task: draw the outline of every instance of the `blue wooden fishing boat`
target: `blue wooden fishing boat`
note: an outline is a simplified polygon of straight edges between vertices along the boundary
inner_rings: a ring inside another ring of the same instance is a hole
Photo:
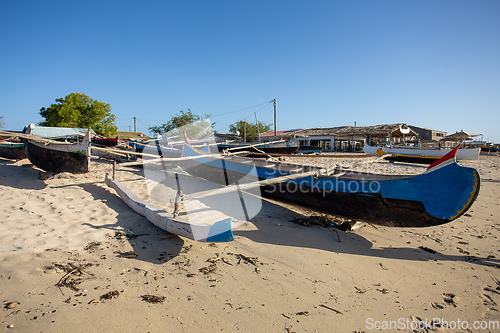
[[[233,156],[219,156],[196,150],[187,143],[184,149],[184,156],[198,156],[198,158],[181,160],[180,164],[189,174],[230,187],[242,186],[241,181],[247,173],[256,171],[259,181],[255,185],[260,186],[262,196],[286,201],[318,210],[361,221],[366,221],[374,224],[393,227],[426,227],[440,225],[454,220],[464,214],[471,206],[477,197],[480,187],[480,176],[476,169],[459,166],[456,162],[456,155],[458,147],[431,165],[423,174],[415,176],[403,175],[385,175],[336,170],[326,170],[310,166],[299,165]]]

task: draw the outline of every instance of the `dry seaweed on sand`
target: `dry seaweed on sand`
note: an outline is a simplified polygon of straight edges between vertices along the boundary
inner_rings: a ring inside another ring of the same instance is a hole
[[[92,242],[88,244],[84,247],[84,250],[92,252],[95,251],[96,247],[100,246],[101,244],[101,242]]]
[[[352,221],[343,218],[337,217],[327,214],[323,214],[313,213],[312,215],[295,218],[289,221],[298,225],[307,227],[316,226],[320,226],[326,228],[332,227],[337,227]]]
[[[257,265],[258,257],[252,257],[246,256],[242,254],[239,254],[229,253],[227,254],[234,255],[239,259],[238,264],[240,264],[243,259],[245,263],[250,263],[256,266]]]
[[[193,246],[192,243],[191,245],[185,246],[181,249],[180,253],[181,253],[185,254],[189,252]]]
[[[66,272],[66,273],[56,284],[63,294],[61,287],[66,287],[75,291],[79,291],[78,284],[79,284],[85,281],[95,279],[92,273],[87,272],[83,269],[93,265],[89,263],[78,265],[74,263],[62,264],[54,263],[54,266]]]
[[[119,296],[119,291],[115,290],[114,290],[100,296],[100,299],[103,300],[107,300],[115,298]]]
[[[218,268],[217,264],[213,263],[207,267],[203,267],[198,270],[206,275],[214,272]]]
[[[148,303],[154,303],[152,304],[162,303],[165,299],[166,298],[165,296],[147,295],[141,295],[142,300]]]

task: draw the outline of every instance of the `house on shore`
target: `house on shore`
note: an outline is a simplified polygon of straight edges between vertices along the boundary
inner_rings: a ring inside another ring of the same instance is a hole
[[[419,146],[432,147],[440,147],[440,141],[447,136],[447,132],[443,131],[414,126],[415,125],[410,125],[409,127],[418,134],[419,142]]]
[[[273,131],[268,132],[260,134],[260,138],[261,142],[270,142],[274,141],[281,140],[289,141],[294,138],[296,134],[304,130],[302,129],[293,129],[291,130],[277,131],[275,136],[275,132]]]
[[[326,128],[319,128],[284,131],[276,132],[278,139],[290,140],[294,138],[302,145],[319,147],[324,151],[343,151],[350,152],[361,151],[365,144],[377,145],[396,144],[401,144],[418,141],[418,133],[414,131],[405,124],[386,124],[382,125],[354,127],[352,126],[346,126]],[[267,132],[260,135],[262,141],[274,141],[274,132]]]

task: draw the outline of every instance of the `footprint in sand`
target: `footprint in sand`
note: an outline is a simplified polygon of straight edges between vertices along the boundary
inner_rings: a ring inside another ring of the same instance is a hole
[[[495,285],[493,286],[487,285],[482,288],[484,292],[481,294],[482,304],[488,307],[486,311],[482,316],[486,319],[500,319],[500,312],[494,307],[498,305],[494,299],[500,295],[500,282],[494,276],[493,278]]]
[[[487,311],[482,314],[482,316],[484,319],[491,320],[496,320],[500,319],[500,314],[498,310],[493,308],[488,308]]]
[[[450,305],[453,305],[455,307],[457,306],[455,298],[456,296],[454,294],[450,293],[443,293],[442,295],[443,301]]]
[[[438,303],[434,302],[432,302],[431,305],[434,309],[444,309],[445,305],[443,304]]]
[[[498,304],[493,300],[491,296],[488,295],[483,293],[482,295],[483,303],[484,305],[489,306],[493,306]]]

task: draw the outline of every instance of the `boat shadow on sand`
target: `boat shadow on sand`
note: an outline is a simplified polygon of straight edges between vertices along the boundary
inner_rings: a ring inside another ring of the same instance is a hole
[[[293,218],[305,218],[309,216],[301,215],[268,201],[263,201],[262,212],[251,221],[255,227],[250,230],[234,230],[235,237],[241,236],[250,239],[254,242],[271,244],[281,246],[317,249],[334,253],[347,254],[370,257],[414,261],[436,261],[465,262],[480,265],[500,268],[500,260],[495,258],[475,256],[463,254],[455,255],[446,254],[427,247],[418,245],[417,240],[406,246],[399,240],[390,246],[376,245],[362,235],[363,230],[345,232],[333,227],[326,228],[319,226],[305,227],[289,222]],[[391,229],[416,231],[414,228],[390,228]],[[387,243],[390,236],[382,238],[380,243]],[[390,229],[386,227],[376,226],[377,230]],[[429,229],[425,228],[420,230],[425,233],[424,229]]]
[[[11,160],[0,158],[0,183],[1,185],[24,190],[41,190],[47,187],[47,186],[43,181],[39,179],[40,171],[36,169],[34,169],[30,163],[21,164],[21,169],[19,166],[19,160],[18,162]]]
[[[116,223],[103,224],[87,222],[82,224],[95,229],[108,229],[110,237],[127,240],[133,249],[124,253],[115,253],[116,257],[134,258],[138,260],[144,261],[156,264],[162,264],[174,258],[180,254],[185,243],[183,239],[179,237],[164,238],[172,234],[158,228],[152,224],[145,218],[137,214],[124,203],[119,197],[112,193],[103,184],[90,183],[82,184],[78,184],[81,188],[91,194],[95,200],[103,201],[109,208],[117,212]]]

